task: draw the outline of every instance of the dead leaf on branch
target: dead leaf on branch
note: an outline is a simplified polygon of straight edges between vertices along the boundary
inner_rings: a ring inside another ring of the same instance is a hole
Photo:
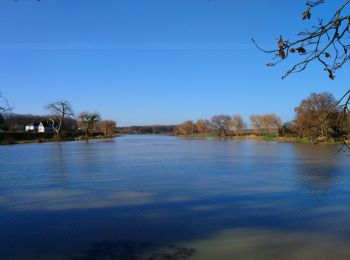
[[[327,69],[327,70],[329,74],[329,78],[333,80],[335,79],[335,77],[332,70],[331,69]]]
[[[279,55],[281,59],[284,59],[286,56],[284,49],[284,42],[282,36],[280,36],[280,39],[278,41]]]
[[[300,47],[296,49],[298,52],[298,53],[303,54],[307,53],[306,52],[305,48],[301,47]]]
[[[291,48],[290,51],[291,53],[295,53],[298,52],[300,54],[305,54],[306,53],[306,49],[303,47],[299,47],[297,48]]]
[[[310,20],[311,18],[311,12],[308,10],[304,11],[302,14],[303,20],[307,20],[306,19]]]

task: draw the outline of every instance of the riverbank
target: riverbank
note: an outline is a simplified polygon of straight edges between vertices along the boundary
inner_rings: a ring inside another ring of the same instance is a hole
[[[297,143],[320,144],[341,144],[345,141],[342,139],[337,140],[333,138],[330,138],[326,140],[322,139],[314,139],[310,137],[290,137],[282,136],[284,137],[270,136],[260,136],[252,134],[247,135],[233,136],[218,136],[214,134],[209,133],[207,134],[179,135],[175,135],[178,137],[188,139],[210,139],[225,140],[258,141],[267,141],[283,143]],[[0,133],[0,145],[24,144],[35,143],[62,142],[81,141],[86,140],[86,137],[82,135],[80,136],[67,136],[63,137],[59,140],[55,139],[52,135],[33,133],[26,133],[23,138],[18,138],[18,133],[14,136],[9,135],[9,133]],[[116,134],[112,136],[96,135],[89,137],[89,140],[100,139],[110,139],[115,137],[120,136],[120,134]],[[350,140],[346,140],[346,144],[350,144]]]
[[[77,135],[70,133],[65,135],[59,139],[55,138],[53,134],[43,133],[32,133],[16,132],[12,133],[6,132],[2,132],[4,133],[0,133],[0,145],[26,144],[33,143],[37,143],[60,142],[65,142],[78,141],[87,140],[86,138],[85,135]],[[116,137],[116,135],[112,136],[107,136],[96,134],[97,135],[89,136],[88,140],[98,139],[108,139]]]
[[[344,139],[340,139],[338,140],[333,138],[323,139],[315,139],[311,137],[294,137],[278,136],[280,137],[274,136],[258,136],[253,134],[236,136],[218,136],[214,134],[208,133],[209,134],[204,134],[182,135],[178,135],[183,138],[187,138],[192,139],[190,138],[201,139],[209,139],[232,140],[239,140],[262,141],[268,141],[284,143],[309,143],[314,144],[318,143],[327,144],[339,144],[344,143]],[[350,140],[346,140],[346,143],[350,143]]]

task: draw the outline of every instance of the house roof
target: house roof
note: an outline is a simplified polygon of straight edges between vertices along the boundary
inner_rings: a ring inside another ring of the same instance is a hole
[[[51,126],[53,125],[48,122],[38,122],[40,123],[36,122],[33,122],[28,125],[26,126],[30,126],[39,127],[40,124],[44,125],[42,126],[46,128],[47,127],[53,127]]]
[[[50,123],[46,122],[40,122],[43,126],[43,127],[47,128],[48,127],[52,127],[52,125]]]
[[[33,126],[38,127],[39,125],[39,123],[33,122],[27,125],[28,126]]]

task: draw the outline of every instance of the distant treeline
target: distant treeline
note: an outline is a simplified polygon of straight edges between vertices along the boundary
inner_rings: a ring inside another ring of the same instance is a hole
[[[25,127],[33,123],[44,122],[51,125],[50,117],[49,115],[45,116],[27,114],[25,115],[7,113],[9,114],[0,114],[0,144],[11,144],[25,142],[44,142],[52,140],[57,140],[57,134],[53,131],[51,131],[40,133],[33,131],[25,131]],[[72,140],[86,138],[87,133],[86,132],[85,126],[78,118],[78,120],[72,117],[67,117],[63,119],[62,129],[60,135],[60,140]],[[111,120],[102,120],[91,125],[89,131],[89,137],[113,137],[116,133],[116,122]]]
[[[5,113],[1,115],[0,116],[0,127],[3,131],[16,132],[20,132],[25,130],[25,126],[30,124],[34,122],[49,122],[50,120],[50,115],[39,115],[23,114]],[[78,123],[76,119],[70,117],[69,117],[64,118],[63,126],[64,124],[64,129],[68,131],[74,131],[78,129]]]
[[[41,115],[21,114],[5,113],[0,115],[0,129],[5,132],[21,132],[25,131],[25,127],[30,124],[34,122],[45,122],[51,125],[50,115]],[[111,120],[101,120],[103,121],[96,122],[93,126],[91,132],[92,134],[96,133],[100,133],[108,135],[112,135],[116,133],[116,122]],[[78,120],[72,117],[67,117],[63,119],[63,124],[62,124],[64,132],[74,132],[81,131],[85,126]]]
[[[175,133],[177,126],[178,125],[153,125],[149,126],[135,126],[121,127],[117,127],[117,133],[122,134],[171,134]]]
[[[294,109],[295,113],[294,121],[283,123],[280,117],[273,113],[269,114],[257,114],[249,116],[249,121],[251,129],[247,129],[247,124],[240,115],[227,115],[223,114],[214,116],[210,119],[200,119],[195,121],[189,120],[184,122],[176,127],[175,134],[180,135],[209,134],[214,134],[218,136],[236,136],[252,134],[260,136],[276,136],[274,137],[285,136],[298,137],[302,138],[306,137],[326,139],[331,138],[347,138],[350,133],[350,114],[337,105],[337,102],[330,93],[325,92],[323,93],[313,93],[308,97],[301,101],[300,105]]]
[[[265,114],[254,114],[249,117],[250,128],[239,114],[229,115],[224,114],[216,115],[208,119],[199,119],[195,121],[189,120],[177,125],[160,125],[116,127],[116,122],[112,120],[105,120],[101,121],[98,113],[90,113],[84,112],[80,113],[79,117],[69,116],[62,117],[58,112],[43,116],[33,115],[24,115],[8,113],[0,114],[0,132],[5,133],[10,133],[25,132],[25,126],[34,122],[58,122],[62,121],[60,135],[68,137],[78,136],[85,132],[85,136],[100,134],[106,136],[112,136],[116,133],[123,134],[170,134],[183,135],[206,134],[221,136],[233,136],[250,135],[278,137],[281,136],[294,137],[331,138],[341,138],[348,137],[350,133],[350,125],[349,114],[337,106],[337,102],[330,93],[325,92],[323,93],[313,93],[308,97],[301,101],[300,105],[294,109],[295,113],[294,121],[283,123],[278,115],[273,113]],[[16,138],[24,139],[30,135],[14,136]],[[58,103],[69,107],[69,102]]]

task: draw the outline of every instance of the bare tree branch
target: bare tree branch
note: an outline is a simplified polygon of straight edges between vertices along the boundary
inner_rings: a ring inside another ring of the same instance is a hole
[[[60,137],[60,135],[62,127],[64,120],[65,117],[69,117],[74,116],[74,113],[72,108],[69,102],[65,100],[66,101],[59,101],[52,103],[49,104],[45,107],[50,111],[51,115],[52,116],[48,119],[50,120],[52,124],[52,128],[53,128],[57,135],[57,137]]]
[[[79,119],[82,125],[84,126],[86,135],[86,139],[88,139],[88,136],[90,131],[94,126],[96,123],[100,122],[101,118],[99,113],[95,112],[81,112],[79,115]]]
[[[315,62],[320,64],[323,70],[327,72],[329,78],[335,80],[335,73],[350,61],[350,16],[349,12],[350,4],[350,0],[343,0],[337,9],[330,18],[324,19],[319,17],[316,24],[297,34],[296,38],[292,41],[280,36],[277,42],[277,49],[265,50],[253,39],[252,40],[255,46],[262,52],[272,55],[272,61],[267,64],[267,66],[274,66],[288,59],[291,55],[296,56],[299,60],[286,71],[282,78],[283,79],[291,74],[301,72],[307,69],[310,64]],[[347,119],[349,113],[350,89],[344,95],[336,104],[338,110],[340,111],[338,119],[338,125],[341,130],[345,147],[348,147],[344,133],[344,123]],[[302,20],[310,20],[313,12],[315,8],[326,3],[326,0],[317,0],[313,1],[306,1],[307,8],[302,14]],[[325,123],[332,112],[333,114],[334,108],[331,108],[323,119]]]
[[[292,54],[298,54],[300,58],[300,61],[293,65],[282,77],[283,79],[293,73],[304,71],[311,62],[315,61],[320,63],[323,68],[328,74],[329,78],[334,79],[334,73],[350,60],[350,15],[346,11],[349,6],[350,0],[346,0],[335,12],[331,18],[325,21],[319,17],[317,24],[309,29],[299,33],[294,41],[287,40],[280,36],[277,42],[278,48],[271,50],[266,50],[260,47],[254,39],[252,39],[253,42],[258,49],[266,53],[273,55],[273,61],[267,64],[269,66],[274,66],[287,59]],[[311,10],[321,4],[325,4],[325,0],[319,0],[317,1],[310,1],[306,2],[307,8],[302,14],[304,20],[311,19]]]
[[[1,91],[0,93],[0,113],[7,112],[13,110],[13,107],[10,106],[7,99],[6,98],[2,96]]]

